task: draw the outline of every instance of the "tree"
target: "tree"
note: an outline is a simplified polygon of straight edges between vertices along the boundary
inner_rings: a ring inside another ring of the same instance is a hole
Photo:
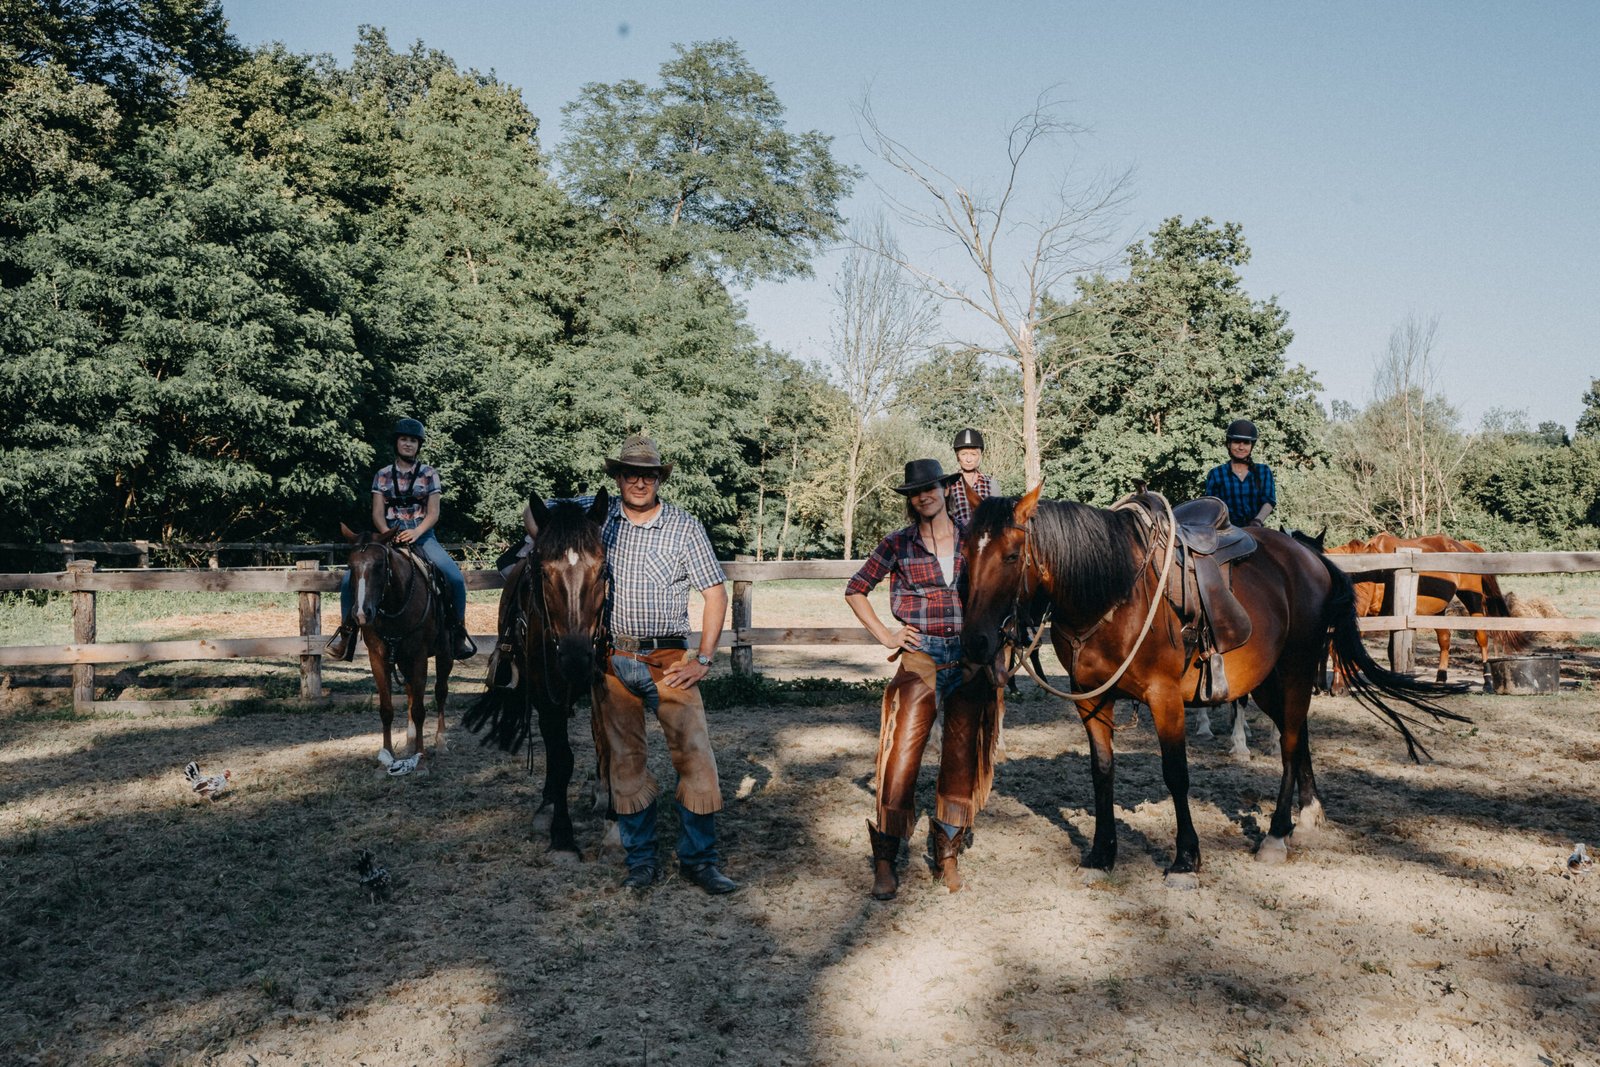
[[[1588,389],[1583,397],[1583,410],[1575,426],[1574,437],[1579,438],[1600,438],[1600,378],[1592,378]]]
[[[591,207],[626,236],[649,233],[661,252],[688,260],[730,282],[810,275],[810,258],[843,224],[837,205],[849,192],[858,172],[832,158],[831,138],[813,130],[797,135],[784,131],[783,108],[768,80],[753,69],[736,43],[728,39],[675,47],[677,57],[660,67],[661,84],[653,89],[631,79],[611,85],[591,83],[563,110],[566,139],[558,152],[566,186],[578,202]]]
[[[985,361],[981,352],[940,348],[915,366],[900,385],[897,399],[901,412],[928,430],[941,444],[937,455],[946,453],[956,434],[966,427],[975,427],[985,435],[984,471],[1019,492],[1023,487],[1020,421],[1020,388],[1017,373],[1009,366]]]
[[[1104,506],[1143,483],[1177,501],[1199,494],[1206,471],[1220,460],[1223,429],[1232,418],[1249,417],[1262,432],[1258,457],[1276,466],[1307,466],[1321,454],[1315,377],[1303,367],[1286,362],[1291,336],[1285,311],[1272,300],[1255,301],[1245,291],[1238,271],[1250,256],[1240,225],[1202,218],[1189,224],[1174,216],[1128,250],[1128,275],[1117,280],[1098,274],[1080,281],[1076,301],[1052,310],[1040,361],[1059,381],[1042,403],[1041,434],[1050,446],[1045,478],[1050,492]]]
[[[832,328],[832,348],[835,371],[845,398],[842,470],[837,486],[842,492],[841,522],[844,559],[853,558],[855,514],[860,497],[885,477],[881,464],[868,465],[867,444],[877,422],[889,414],[894,404],[897,388],[924,352],[926,340],[936,321],[934,305],[926,295],[908,284],[896,262],[902,255],[881,218],[869,228],[857,232],[834,285],[835,312]]]
[[[1040,148],[1048,142],[1080,134],[1081,128],[1057,116],[1055,105],[1041,98],[1035,108],[1014,123],[1007,139],[1000,194],[986,197],[929,163],[883,129],[867,101],[858,109],[870,148],[911,182],[920,206],[885,192],[892,209],[902,221],[950,240],[966,255],[968,267],[960,273],[921,266],[899,253],[891,261],[917,278],[926,291],[948,304],[977,315],[987,326],[987,338],[964,338],[959,345],[1015,364],[1021,387],[1020,429],[1026,482],[1037,485],[1043,474],[1037,415],[1042,396],[1061,371],[1046,368],[1040,359],[1040,335],[1053,313],[1047,298],[1071,279],[1102,264],[1100,252],[1131,189],[1128,172],[1081,182],[1068,167],[1058,178],[1046,204],[1026,218],[1014,217],[1026,211],[1021,202]]]

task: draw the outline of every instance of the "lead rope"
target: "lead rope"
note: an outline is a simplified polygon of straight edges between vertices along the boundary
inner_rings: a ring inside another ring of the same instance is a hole
[[[1093,690],[1081,693],[1064,692],[1048,684],[1032,666],[1032,658],[1041,643],[1050,612],[1048,608],[1041,619],[1034,638],[1022,656],[1024,668],[1037,684],[1051,694],[1064,699],[1076,701],[1095,699],[1111,689],[1131,665],[1152,627],[1154,618],[1162,600],[1162,591],[1165,587],[1175,553],[1175,521],[1170,503],[1160,493],[1151,493],[1161,501],[1168,521],[1166,550],[1160,577],[1152,594],[1150,607],[1140,633],[1128,655],[1112,676]],[[1114,506],[1113,510],[1127,509],[1138,506],[1129,498]],[[1026,543],[1031,557],[1031,535]]]

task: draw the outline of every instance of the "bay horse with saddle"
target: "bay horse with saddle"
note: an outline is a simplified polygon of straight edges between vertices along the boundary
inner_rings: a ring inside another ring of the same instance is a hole
[[[445,745],[445,713],[450,675],[455,661],[451,606],[443,589],[438,585],[433,568],[406,546],[394,543],[400,528],[358,534],[342,523],[341,534],[352,547],[349,558],[349,582],[352,593],[351,618],[366,645],[378,695],[384,737],[378,758],[394,774],[419,768],[427,757],[423,733],[427,714],[428,659],[434,659],[435,751],[442,751]],[[403,678],[407,700],[407,755],[403,758],[395,753],[392,737],[393,706],[392,674],[397,668]]]
[[[1143,491],[1107,510],[1070,502],[1042,501],[1038,486],[1021,498],[991,498],[980,505],[964,541],[968,587],[962,645],[968,665],[988,672],[997,688],[1033,656],[1046,633],[1070,676],[1070,691],[1051,690],[1074,702],[1090,738],[1095,824],[1093,842],[1081,863],[1087,871],[1109,871],[1117,859],[1112,708],[1120,695],[1149,705],[1159,741],[1163,778],[1172,796],[1178,831],[1167,875],[1176,885],[1190,881],[1202,862],[1188,801],[1189,774],[1185,743],[1185,705],[1215,705],[1250,693],[1279,729],[1282,776],[1268,831],[1256,851],[1259,861],[1283,860],[1296,824],[1318,826],[1324,818],[1312,766],[1306,714],[1325,649],[1350,670],[1358,698],[1402,734],[1413,758],[1423,750],[1408,726],[1419,721],[1395,705],[1404,704],[1440,719],[1465,720],[1431,699],[1462,689],[1421,682],[1380,668],[1361,645],[1350,579],[1313,547],[1277,530],[1231,527],[1222,501],[1207,497],[1173,508],[1158,494]]]
[[[600,678],[605,643],[604,610],[608,588],[602,529],[611,500],[603,487],[588,507],[568,499],[548,505],[537,494],[530,499],[524,521],[532,542],[526,556],[510,570],[500,601],[501,644],[490,667],[490,684],[464,716],[463,725],[512,754],[529,742],[535,716],[545,751],[545,777],[534,822],[536,832],[548,825],[550,851],[578,854],[567,794],[576,764],[567,728],[576,703]],[[597,725],[594,731],[597,754],[604,752],[603,737]],[[529,770],[534,765],[529,745]]]

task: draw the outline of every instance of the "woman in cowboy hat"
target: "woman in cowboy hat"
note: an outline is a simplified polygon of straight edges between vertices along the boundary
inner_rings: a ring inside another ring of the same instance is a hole
[[[904,483],[894,489],[905,498],[909,525],[886,536],[846,586],[845,600],[873,637],[899,659],[899,666],[884,695],[877,764],[877,820],[868,824],[874,863],[873,897],[882,901],[895,897],[898,886],[896,863],[901,840],[909,836],[916,822],[915,789],[922,753],[942,701],[960,680],[962,609],[958,590],[964,567],[959,543],[963,528],[946,513],[945,489],[961,475],[946,475],[936,459],[917,459],[905,465]],[[974,767],[968,731],[951,729],[947,720],[937,787],[938,807],[929,829],[929,850],[949,891],[961,888],[956,859],[965,844],[971,819]],[[891,580],[890,608],[900,628],[891,630],[879,618],[867,595],[885,576]]]

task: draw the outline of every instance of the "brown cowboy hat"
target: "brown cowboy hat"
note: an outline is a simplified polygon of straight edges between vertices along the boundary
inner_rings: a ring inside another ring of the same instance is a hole
[[[617,457],[604,459],[605,469],[608,476],[616,477],[626,470],[655,470],[663,483],[669,478],[674,465],[662,461],[657,444],[652,439],[636,433],[627,437],[622,444]]]
[[[935,485],[948,486],[960,477],[959,473],[945,475],[938,459],[919,459],[908,462],[905,466],[904,484],[894,487],[894,491],[905,496],[913,495]]]

